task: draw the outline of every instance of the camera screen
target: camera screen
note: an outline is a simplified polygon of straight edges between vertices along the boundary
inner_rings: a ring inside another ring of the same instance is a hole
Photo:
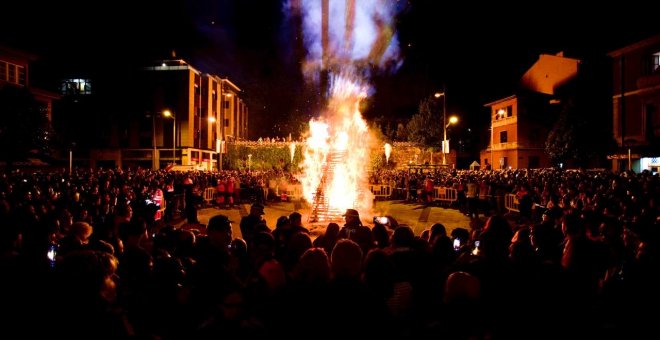
[[[378,216],[380,217],[374,217],[374,223],[385,224],[387,224],[389,221],[387,217],[383,216]]]
[[[453,243],[453,247],[455,251],[461,250],[460,249],[461,245],[461,241],[458,237],[457,239],[454,239]]]
[[[481,241],[477,240],[474,243],[474,248],[472,252],[473,255],[477,255],[479,254],[479,250],[480,242]]]
[[[49,261],[51,267],[53,267],[55,265],[56,259],[57,247],[54,245],[50,245],[46,255]]]

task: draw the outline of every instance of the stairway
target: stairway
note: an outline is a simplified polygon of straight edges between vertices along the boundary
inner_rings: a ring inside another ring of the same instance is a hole
[[[342,221],[342,212],[338,208],[330,207],[329,200],[326,194],[329,184],[333,182],[334,175],[334,171],[337,165],[342,163],[346,156],[346,150],[341,151],[331,150],[326,157],[326,161],[323,167],[323,171],[322,178],[316,191],[312,199],[312,211],[309,216],[309,222],[321,222]]]

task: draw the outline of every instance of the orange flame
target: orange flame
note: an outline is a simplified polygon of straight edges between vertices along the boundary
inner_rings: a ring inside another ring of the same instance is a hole
[[[370,166],[370,159],[369,148],[372,138],[367,125],[359,110],[360,101],[366,97],[366,91],[367,87],[350,74],[345,73],[334,77],[326,116],[318,120],[312,119],[309,124],[309,134],[304,152],[304,159],[301,166],[303,171],[300,177],[305,199],[311,203],[321,188],[329,206],[329,211],[334,212],[336,218],[347,209],[352,208],[366,212],[371,211],[374,197],[369,189],[368,176],[368,170]]]

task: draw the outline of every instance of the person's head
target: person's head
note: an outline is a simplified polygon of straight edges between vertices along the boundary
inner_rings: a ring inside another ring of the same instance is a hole
[[[346,211],[344,215],[343,216],[345,219],[347,225],[359,225],[360,223],[360,218],[359,213],[357,210],[353,209],[346,209]]]
[[[250,214],[253,215],[258,216],[265,215],[264,208],[264,207],[262,204],[258,203],[253,203],[250,210]]]
[[[70,234],[77,240],[82,244],[86,244],[89,243],[89,239],[93,231],[93,227],[86,222],[76,222],[71,225],[70,230]]]
[[[207,233],[212,243],[217,246],[226,247],[231,243],[232,239],[232,221],[225,215],[219,214],[212,217],[209,220],[207,227]]]
[[[276,229],[287,229],[287,227],[291,225],[290,220],[287,216],[281,216],[277,219],[276,224]]]
[[[302,215],[298,212],[293,211],[289,216],[289,220],[291,225],[294,226],[301,226],[302,224]]]
[[[316,284],[328,282],[330,279],[331,273],[330,266],[330,262],[326,252],[321,248],[310,248],[303,253],[292,272],[292,276],[297,280],[306,284]]]
[[[347,239],[343,239],[338,241],[333,250],[331,256],[331,267],[333,275],[340,278],[358,278],[360,274],[363,254],[359,245],[353,241]]]
[[[436,223],[431,226],[430,231],[429,242],[434,243],[438,237],[447,236],[447,233],[446,228],[443,224],[439,223]]]

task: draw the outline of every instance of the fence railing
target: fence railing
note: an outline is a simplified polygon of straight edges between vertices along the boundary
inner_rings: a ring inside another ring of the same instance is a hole
[[[519,212],[519,204],[517,196],[514,194],[506,194],[505,197],[505,208],[510,212],[512,211]]]
[[[301,184],[288,184],[281,187],[277,184],[274,188],[269,186],[269,190],[273,190],[275,195],[281,198],[285,198],[290,201],[303,199],[303,192]],[[449,187],[443,187],[437,186],[433,188],[432,197],[434,201],[446,202],[452,204],[456,202],[458,198],[458,193],[456,189]],[[370,184],[369,189],[374,195],[376,199],[390,199],[393,193],[393,189],[391,185],[381,184]],[[214,187],[209,187],[203,190],[203,199],[205,204],[212,204],[215,200],[217,193],[217,189]],[[507,195],[506,206],[507,209],[517,211],[517,201],[515,195]],[[509,196],[511,196],[515,201],[515,209],[513,202],[509,204]]]

